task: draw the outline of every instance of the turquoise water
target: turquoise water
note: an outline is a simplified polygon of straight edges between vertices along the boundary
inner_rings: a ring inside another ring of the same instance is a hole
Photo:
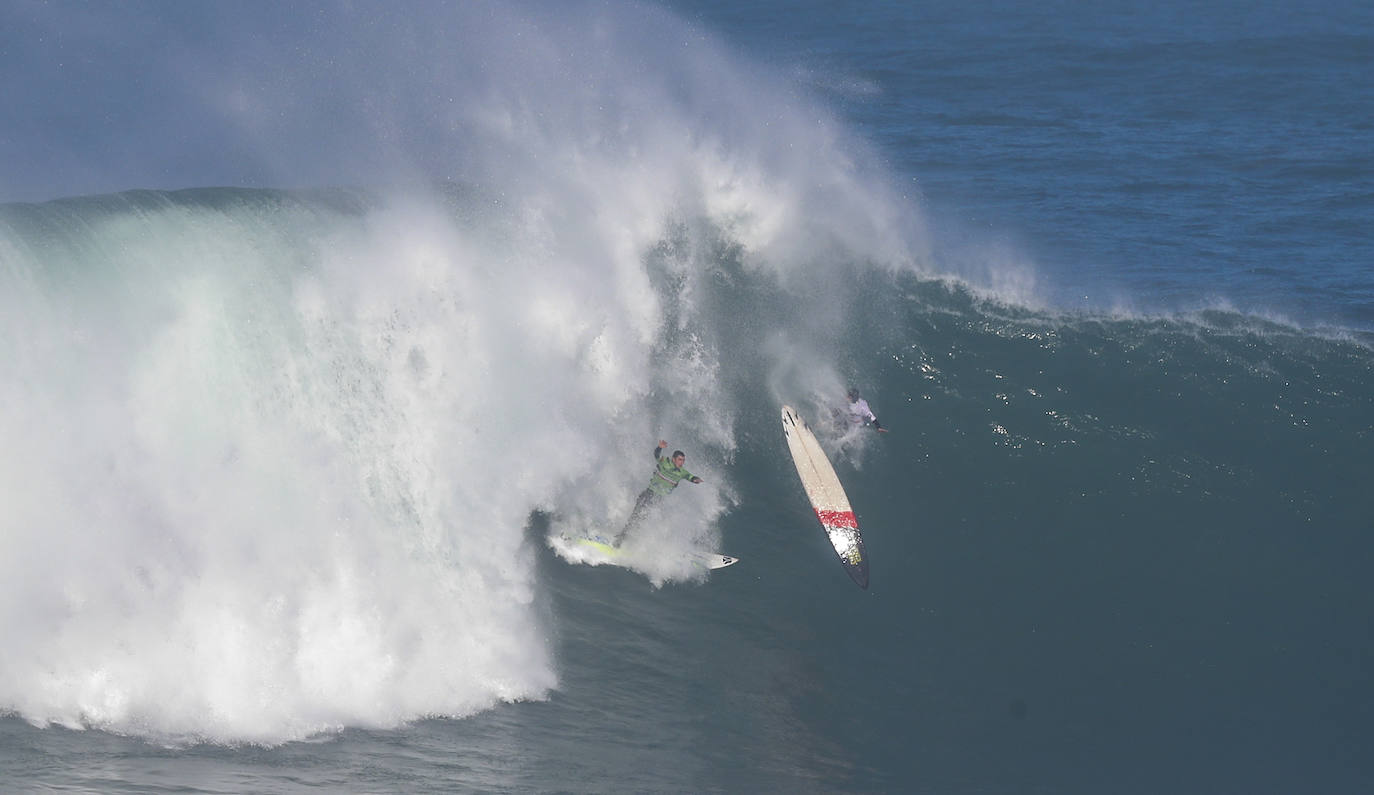
[[[148,8],[123,21],[16,6],[6,25],[72,53],[161,40],[122,61],[44,60],[34,45],[6,50],[43,102],[0,145],[15,169],[0,182],[1,457],[5,656],[0,657],[0,779],[15,790],[254,792],[346,791],[1355,792],[1371,785],[1368,601],[1374,413],[1369,217],[1374,194],[1368,81],[1354,79],[1374,31],[1368,10],[1336,4],[1292,10],[1240,3],[1101,10],[988,3],[894,9],[686,4],[411,7],[412,14]],[[846,577],[805,500],[777,420],[786,401],[818,427],[853,503],[871,561],[867,592]],[[586,566],[558,555],[549,537],[621,523],[650,473],[649,446],[664,438],[706,482],[680,487],[632,540],[632,567]],[[843,436],[822,421],[848,385],[859,386],[891,433]],[[681,561],[687,547],[716,548],[743,560],[708,576]],[[111,117],[102,108],[136,76],[139,86]],[[149,97],[179,85],[177,112]],[[102,145],[98,119],[121,122]]]

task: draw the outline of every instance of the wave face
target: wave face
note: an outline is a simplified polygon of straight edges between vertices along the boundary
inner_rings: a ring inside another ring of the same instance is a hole
[[[1157,544],[1195,561],[1169,575],[1180,592],[1261,586],[1231,555],[1272,571],[1300,533],[1325,595],[1346,599],[1371,506],[1366,493],[1374,358],[1358,339],[1330,339],[1234,313],[1150,319],[1055,313],[983,298],[958,282],[842,261],[778,266],[741,242],[740,221],[678,215],[629,242],[614,228],[601,248],[538,214],[474,191],[416,196],[212,190],[129,194],[3,208],[0,219],[5,256],[4,575],[14,592],[0,619],[20,654],[4,657],[0,703],[34,723],[94,727],[170,740],[278,742],[351,726],[389,727],[427,715],[468,716],[506,700],[541,699],[561,684],[553,642],[559,628],[538,563],[547,538],[620,526],[647,475],[655,437],[691,451],[689,466],[710,485],[682,487],[638,540],[634,568],[655,586],[701,582],[679,553],[690,547],[726,548],[755,566],[796,565],[796,525],[805,521],[775,427],[779,402],[802,406],[834,453],[869,536],[876,590],[896,597],[861,623],[904,620],[888,610],[962,588],[921,561],[977,556],[1007,583],[1024,582],[1026,559],[1052,570],[1097,548],[1096,571],[1128,566],[1159,573],[1181,561],[1146,550]],[[846,383],[864,384],[892,433],[883,439],[839,433],[824,420]],[[816,614],[807,578],[839,573],[820,548],[815,571],[773,583]],[[911,655],[905,636],[878,643],[872,654]],[[1142,596],[1154,587],[1137,571],[1115,586]],[[1050,610],[1055,588],[1018,601]]]

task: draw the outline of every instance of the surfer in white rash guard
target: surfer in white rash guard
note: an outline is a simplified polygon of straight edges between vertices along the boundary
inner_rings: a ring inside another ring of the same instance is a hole
[[[854,425],[862,424],[871,426],[880,432],[888,432],[881,425],[878,419],[871,410],[866,400],[861,397],[858,389],[850,388],[847,393],[848,402],[849,422]]]
[[[660,439],[653,451],[656,467],[648,487],[640,494],[625,526],[614,538],[612,545],[618,547],[626,534],[642,520],[644,514],[658,499],[674,490],[680,481],[685,479],[697,485],[703,480],[684,469],[685,455],[681,450],[674,451],[671,457],[662,456],[662,451],[666,448],[667,442]]]

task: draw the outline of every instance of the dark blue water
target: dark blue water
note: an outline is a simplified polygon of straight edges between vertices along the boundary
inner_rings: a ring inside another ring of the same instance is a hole
[[[978,2],[930,7],[685,3],[659,7],[546,5],[217,15],[151,7],[135,14],[123,38],[167,42],[126,64],[130,80],[204,88],[177,113],[137,97],[124,160],[87,138],[114,67],[6,56],[6,81],[66,84],[2,145],[25,164],[0,181],[0,372],[6,648],[0,659],[0,777],[7,789],[132,792],[1357,792],[1374,787],[1368,576],[1373,561],[1374,249],[1374,98],[1367,73],[1374,14],[1361,4],[1082,7]],[[861,592],[843,572],[805,500],[777,421],[780,402],[795,404],[829,444],[870,552],[871,587]],[[647,475],[654,438],[684,449],[704,485],[683,485],[639,536],[634,568],[579,565],[556,554],[548,537],[622,520]],[[89,8],[65,16],[22,5],[4,27],[112,49],[121,28]],[[841,439],[821,420],[850,383],[861,388],[890,432]],[[673,555],[687,545],[720,548],[743,562],[704,578]],[[211,163],[196,127],[234,147]],[[168,63],[203,64],[175,78]]]
[[[880,145],[889,165],[934,214],[936,235],[949,247],[1007,245],[1046,274],[1045,292],[1059,302],[1113,303],[1147,309],[1226,305],[1311,322],[1370,325],[1371,301],[1367,280],[1350,278],[1352,264],[1371,261],[1371,237],[1363,232],[1374,195],[1370,116],[1374,91],[1363,78],[1372,12],[1358,3],[1323,3],[1312,7],[1246,2],[1151,7],[1113,2],[1085,10],[1067,4],[976,3],[880,7],[821,4],[807,14],[778,14],[766,5],[717,10],[689,4],[704,22],[725,19],[733,37],[830,97]]]

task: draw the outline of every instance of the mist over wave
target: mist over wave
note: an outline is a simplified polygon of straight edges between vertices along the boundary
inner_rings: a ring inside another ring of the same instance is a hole
[[[697,578],[672,551],[716,541],[712,519],[729,507],[738,383],[758,383],[757,369],[800,357],[836,384],[829,340],[845,318],[850,270],[864,263],[908,269],[921,257],[919,219],[865,167],[863,149],[827,116],[746,70],[699,32],[653,10],[597,7],[586,17],[544,8],[537,18],[484,5],[462,10],[431,8],[418,21],[381,17],[348,60],[339,58],[359,19],[334,20],[308,32],[313,47],[275,51],[270,32],[249,47],[231,22],[223,37],[265,57],[257,68],[190,72],[209,84],[207,118],[221,114],[236,147],[252,147],[273,177],[317,184],[372,183],[370,190],[137,192],[0,208],[4,332],[4,576],[12,588],[0,624],[17,653],[1,661],[0,704],[35,723],[90,726],[169,739],[277,742],[349,725],[389,726],[427,714],[466,715],[502,700],[540,698],[558,683],[525,530],[532,511],[549,515],[553,532],[584,531],[622,522],[649,469],[648,447],[660,436],[685,449],[710,485],[673,496],[684,508],[645,531],[662,549],[635,564],[657,585]],[[304,115],[279,113],[295,96],[318,103]]]

